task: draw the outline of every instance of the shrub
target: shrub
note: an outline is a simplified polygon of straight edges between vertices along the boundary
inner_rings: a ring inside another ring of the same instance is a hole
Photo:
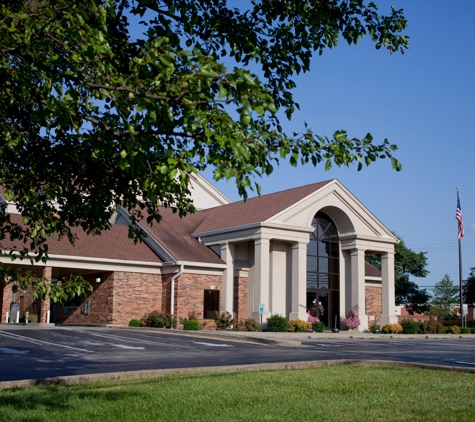
[[[444,332],[448,334],[460,334],[462,328],[456,325],[451,325],[453,326],[449,326],[445,327]]]
[[[219,330],[225,330],[230,328],[232,324],[233,320],[232,315],[228,312],[227,311],[220,314],[220,313],[216,312],[214,316],[214,319],[216,323],[216,329]]]
[[[200,324],[200,322],[196,319],[185,319],[183,322],[183,330],[190,330],[199,331],[201,327]]]
[[[307,332],[311,328],[311,324],[305,321],[298,319],[294,320],[291,320],[288,325],[288,328],[290,332]]]
[[[141,327],[142,325],[142,321],[139,319],[134,318],[132,319],[131,319],[128,325],[131,327]]]
[[[451,326],[455,325],[460,326],[461,324],[461,320],[459,319],[442,319],[440,322],[445,326]]]
[[[475,327],[471,327],[471,330],[472,334],[475,334]]]
[[[244,321],[238,321],[237,319],[233,319],[232,323],[233,325],[233,330],[236,331],[246,331],[246,326]]]
[[[461,334],[471,334],[472,332],[472,328],[468,327],[462,327],[461,330]]]
[[[419,331],[419,324],[416,322],[412,320],[407,319],[407,320],[402,321],[400,325],[401,325],[403,329],[402,333],[405,334],[417,334]]]
[[[176,317],[172,315],[156,311],[154,311],[143,317],[142,321],[147,327],[168,328],[175,327],[177,323]]]
[[[372,324],[374,325],[371,325],[369,329],[371,331],[369,332],[375,333],[376,331],[380,332],[381,330],[380,325],[376,324]]]
[[[438,321],[434,319],[431,318],[429,321],[423,322],[419,325],[419,331],[420,333],[429,334],[439,334],[443,333],[444,328],[442,324]]]
[[[288,323],[287,318],[276,314],[275,315],[271,315],[271,317],[267,318],[267,330],[270,332],[287,332],[288,330]]]
[[[473,321],[468,321],[467,324],[468,327],[473,328],[475,327],[475,320],[471,320]]]
[[[206,324],[207,323],[200,324],[199,320],[198,319],[199,315],[192,311],[188,313],[188,317],[186,318],[180,318],[180,322],[183,326],[184,331],[185,330],[191,330],[198,331],[203,328]]]
[[[317,321],[317,322],[312,323],[312,330],[315,332],[324,332],[325,330],[325,324],[322,322]]]
[[[245,323],[246,331],[252,332],[256,332],[259,331],[260,326],[258,322],[254,319],[253,318],[249,318],[245,320]]]
[[[395,334],[402,333],[403,329],[403,327],[398,323],[394,324],[387,324],[381,328],[383,329],[380,331],[384,334],[388,334],[393,333]]]

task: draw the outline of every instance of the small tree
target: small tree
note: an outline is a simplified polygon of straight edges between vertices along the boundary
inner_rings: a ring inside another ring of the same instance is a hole
[[[459,302],[459,291],[458,287],[454,284],[450,277],[446,274],[440,282],[436,283],[433,289],[433,297],[431,301],[431,305],[434,305],[438,308],[443,311],[441,316],[448,316],[452,311],[452,305]]]

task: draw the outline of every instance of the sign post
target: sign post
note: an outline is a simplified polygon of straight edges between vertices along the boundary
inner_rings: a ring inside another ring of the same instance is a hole
[[[262,318],[264,311],[264,303],[259,303],[259,307],[260,321],[260,330],[262,333]]]

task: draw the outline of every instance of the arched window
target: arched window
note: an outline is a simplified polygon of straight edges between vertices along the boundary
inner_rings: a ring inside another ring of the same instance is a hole
[[[333,326],[330,316],[338,315],[339,311],[339,236],[335,225],[329,216],[322,212],[318,212],[313,219],[312,226],[316,229],[310,235],[310,241],[307,247],[307,310],[319,317],[324,322],[327,327]]]

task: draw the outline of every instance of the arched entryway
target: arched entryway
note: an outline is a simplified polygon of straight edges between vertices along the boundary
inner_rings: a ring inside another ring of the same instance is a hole
[[[339,324],[340,302],[339,246],[339,236],[335,225],[331,218],[326,214],[320,211],[313,218],[312,225],[315,229],[310,235],[310,241],[307,247],[307,310],[313,315],[318,316],[328,329],[332,329],[335,325],[335,316],[337,327]]]

